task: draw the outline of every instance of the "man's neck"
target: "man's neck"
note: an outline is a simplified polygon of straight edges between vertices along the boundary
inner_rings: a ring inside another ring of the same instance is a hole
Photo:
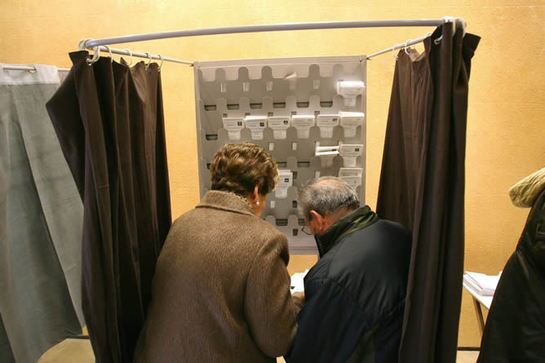
[[[354,209],[342,208],[336,211],[325,216],[325,219],[327,224],[327,228],[325,228],[324,233],[333,225],[339,220],[351,213],[354,212]]]

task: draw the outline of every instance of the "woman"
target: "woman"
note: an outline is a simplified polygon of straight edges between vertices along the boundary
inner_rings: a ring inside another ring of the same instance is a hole
[[[494,362],[499,363],[513,362],[540,363],[545,362],[545,167],[517,182],[508,192],[514,205],[518,207],[532,208],[529,213],[526,223],[515,250],[507,262],[501,274],[488,315],[482,338],[480,353],[477,362],[482,363]]]
[[[299,309],[290,295],[290,279],[286,268],[289,256],[286,237],[259,217],[266,202],[266,195],[274,189],[278,173],[271,155],[257,145],[245,143],[224,145],[215,155],[211,164],[211,191],[207,192],[199,205],[176,220],[171,229],[157,263],[153,286],[152,300],[135,357],[138,362],[275,362],[274,357],[286,354],[296,332],[296,316]]]

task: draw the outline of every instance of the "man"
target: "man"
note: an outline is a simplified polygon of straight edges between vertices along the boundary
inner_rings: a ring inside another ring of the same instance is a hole
[[[388,363],[397,362],[403,317],[405,295],[410,255],[410,236],[408,231],[399,224],[380,219],[368,206],[360,207],[356,192],[342,179],[332,177],[323,177],[312,181],[300,191],[299,200],[307,225],[317,242],[320,259],[305,277],[305,294],[306,302],[298,317],[299,329],[289,355],[286,359],[289,363],[304,362],[381,362]]]

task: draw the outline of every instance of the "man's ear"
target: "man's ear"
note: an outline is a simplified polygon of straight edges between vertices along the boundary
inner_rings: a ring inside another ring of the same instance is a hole
[[[313,224],[314,229],[318,232],[320,233],[322,232],[324,228],[324,224],[325,220],[324,217],[314,210],[309,211],[310,217],[309,224]]]

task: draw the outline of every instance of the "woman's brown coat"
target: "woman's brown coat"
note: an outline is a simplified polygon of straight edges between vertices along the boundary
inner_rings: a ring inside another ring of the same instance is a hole
[[[296,321],[297,308],[290,294],[290,278],[286,268],[289,257],[286,237],[269,224],[253,214],[248,203],[234,194],[218,191],[210,191],[196,208],[183,215],[173,224],[159,258],[154,279],[152,301],[136,354],[136,362],[274,362],[273,357],[284,355],[289,349],[297,328]]]

